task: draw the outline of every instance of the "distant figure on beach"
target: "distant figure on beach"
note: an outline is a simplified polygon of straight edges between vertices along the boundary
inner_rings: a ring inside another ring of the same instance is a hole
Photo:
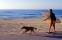
[[[51,16],[44,20],[44,21],[50,18],[50,25],[48,33],[50,33],[50,30],[53,25],[54,30],[54,34],[56,32],[55,29],[56,17],[51,8],[49,11],[50,15]]]

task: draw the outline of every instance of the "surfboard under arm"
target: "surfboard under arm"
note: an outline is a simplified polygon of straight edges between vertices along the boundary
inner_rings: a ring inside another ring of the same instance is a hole
[[[50,18],[50,14],[47,12],[42,12],[42,14],[46,20],[48,17],[49,19],[50,20],[49,16]],[[60,19],[56,17],[56,23],[61,23],[61,20]]]

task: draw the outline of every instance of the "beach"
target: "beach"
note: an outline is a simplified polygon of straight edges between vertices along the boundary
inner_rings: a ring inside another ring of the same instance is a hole
[[[44,21],[43,22],[44,18],[0,18],[0,40],[61,40],[62,38],[62,23],[57,23],[56,24],[56,28],[57,34],[48,34],[45,32],[48,32],[49,25],[50,21],[48,20]],[[28,31],[27,34],[22,34],[24,30],[23,30],[20,28],[24,26],[35,27],[38,29],[34,31],[36,32],[32,34],[28,34],[30,33]],[[61,22],[62,22],[62,18],[60,18]],[[52,32],[53,30],[53,26],[51,30]]]
[[[62,40],[62,3],[61,5],[62,1],[60,0],[0,0],[0,40]],[[55,23],[56,21],[56,25]]]

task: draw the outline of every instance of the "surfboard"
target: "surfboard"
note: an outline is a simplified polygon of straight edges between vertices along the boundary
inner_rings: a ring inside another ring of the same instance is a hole
[[[46,20],[48,17],[50,17],[50,13],[46,12],[42,12],[42,14]],[[56,23],[61,23],[61,20],[60,19],[56,17]],[[49,19],[50,21],[50,18]]]
[[[46,12],[42,12],[42,16],[43,15],[45,19],[51,16],[50,15],[50,14]]]

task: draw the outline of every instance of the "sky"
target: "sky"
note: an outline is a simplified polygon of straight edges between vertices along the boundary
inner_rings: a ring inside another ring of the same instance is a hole
[[[49,8],[54,9],[62,9],[62,0],[0,0],[0,9],[51,9]]]

